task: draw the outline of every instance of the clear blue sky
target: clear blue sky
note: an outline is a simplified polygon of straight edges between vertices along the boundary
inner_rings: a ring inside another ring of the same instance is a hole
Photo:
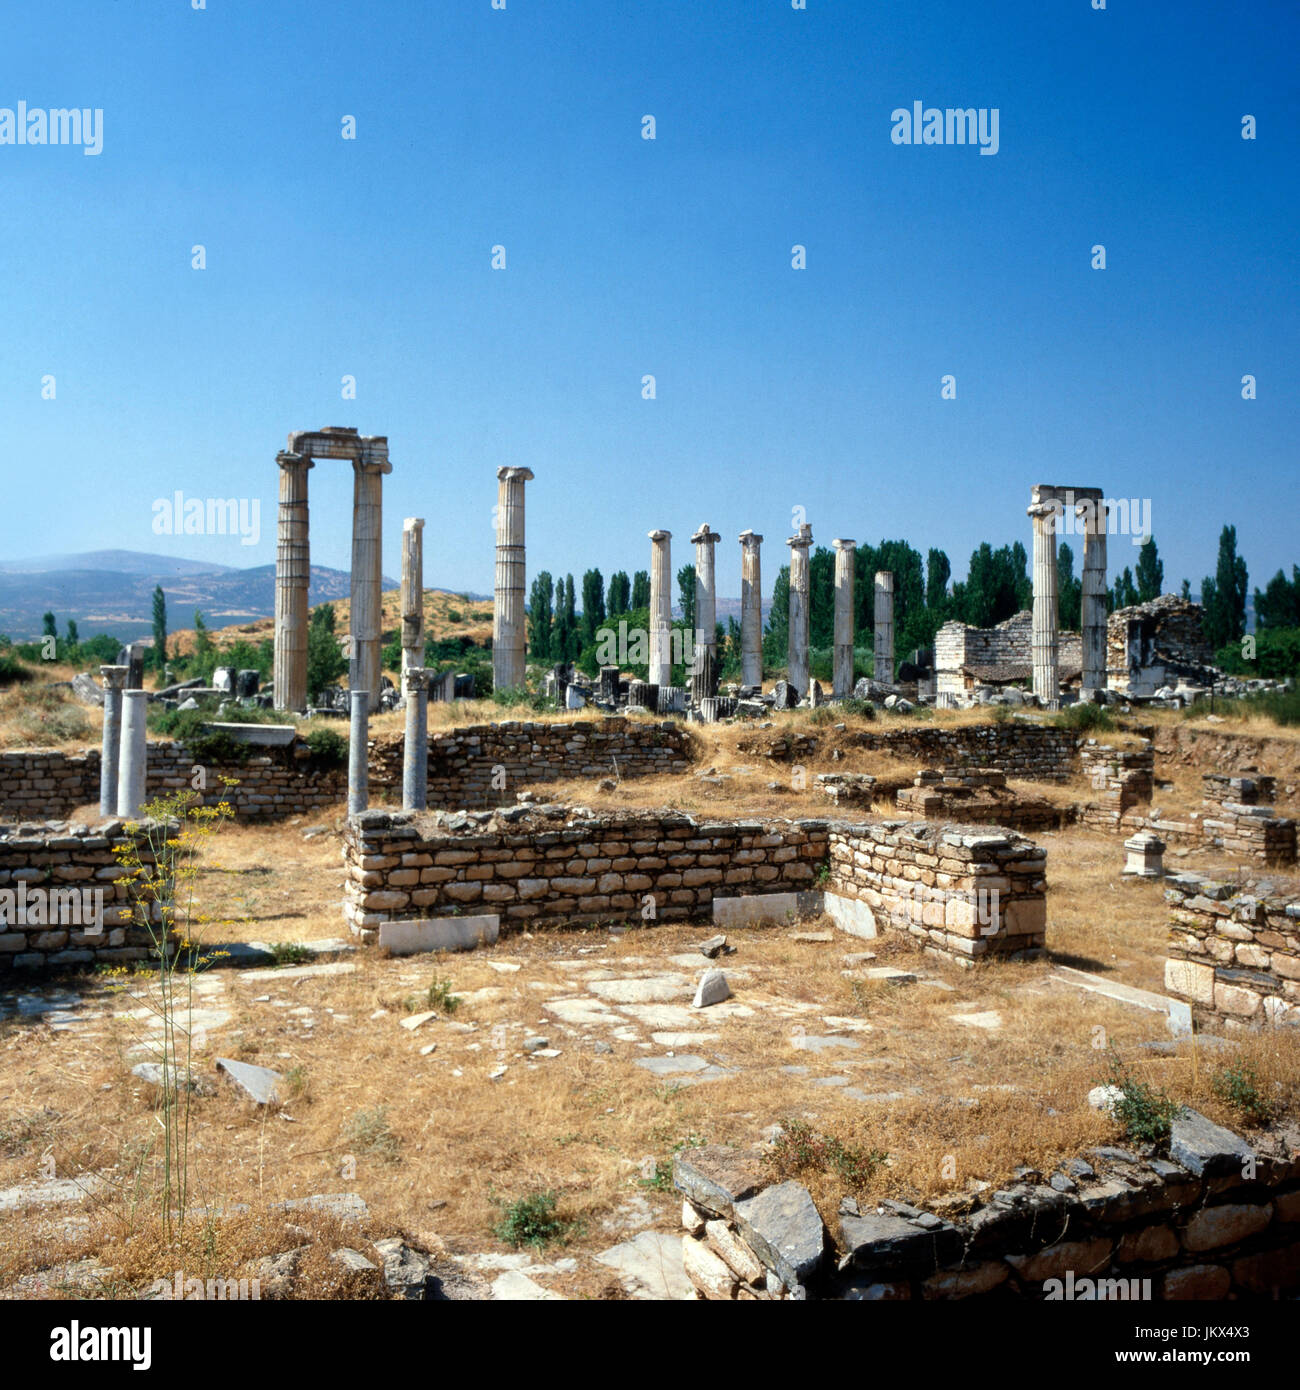
[[[7,429],[3,557],[108,547],[168,551],[242,566],[273,560],[277,453],[289,431],[342,423],[389,436],[394,469],[385,486],[385,571],[398,572],[402,517],[425,516],[426,582],[490,592],[497,465],[528,465],[528,570],[645,569],[652,527],[671,529],[677,568],[700,521],[720,530],[719,592],[739,594],[739,531],[765,534],[765,588],[787,557],[792,507],[805,508],[816,539],[901,537],[946,549],[960,578],[975,543],[1030,539],[1024,510],[1034,481],[1101,486],[1109,496],[1150,497],[1168,588],[1212,572],[1221,524],[1235,522],[1254,586],[1300,557],[1297,535],[1297,178],[1300,167],[1297,6],[1021,0],[885,5],[856,0],[641,0],[414,0],[345,4],[322,0],[41,1],[6,8],[0,107],[103,107],[104,152],[0,145],[0,404]],[[152,534],[152,502],[174,493],[261,498],[261,544]],[[1000,151],[891,143],[891,111],[914,103],[999,109]],[[323,462],[312,471],[313,561],[347,567],[352,470]],[[1136,554],[1112,541],[1112,573]],[[1240,399],[1244,374],[1257,376],[1258,400]],[[791,269],[793,244],[807,246],[807,270]],[[340,399],[343,375],[357,377],[357,400]],[[657,377],[657,400],[641,399],[643,374]],[[192,245],[206,247],[207,270],[191,269]],[[1240,138],[1245,113],[1258,120],[1257,140]],[[1106,245],[1107,269],[1090,268],[1095,243]]]

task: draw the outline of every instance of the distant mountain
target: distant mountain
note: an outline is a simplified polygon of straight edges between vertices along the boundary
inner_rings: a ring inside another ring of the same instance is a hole
[[[0,562],[0,632],[16,640],[33,640],[41,633],[43,613],[53,611],[61,635],[72,618],[83,640],[106,632],[124,641],[149,636],[152,631],[152,593],[161,584],[166,600],[169,629],[191,628],[195,611],[201,611],[208,627],[212,629],[274,617],[275,565],[243,569],[128,551],[105,551],[24,561]],[[350,589],[350,573],[315,565],[310,572],[309,604],[348,597]],[[384,590],[397,589],[396,581],[384,579]]]
[[[55,555],[12,561],[0,561],[0,572],[34,574],[68,570],[81,571],[108,571],[120,574],[157,576],[181,574],[186,575],[220,572],[233,572],[233,566],[127,550],[103,550],[76,554]]]

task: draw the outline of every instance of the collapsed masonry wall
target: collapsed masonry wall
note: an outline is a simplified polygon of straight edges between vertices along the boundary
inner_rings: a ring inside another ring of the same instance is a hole
[[[1079,808],[1078,820],[1092,829],[1115,832],[1139,827],[1135,814],[1136,808],[1150,804],[1154,786],[1154,749],[1148,739],[1141,748],[1120,750],[1089,739],[1080,750],[1080,771],[1097,795]]]
[[[142,865],[150,869],[156,861],[149,844],[147,826],[128,836],[121,821],[113,820],[94,828],[51,823],[0,824],[0,977],[17,972],[44,972],[100,964],[119,965],[146,959],[151,953],[149,931],[133,907],[141,891],[120,880],[127,874],[116,853],[133,850]],[[155,921],[160,914],[156,903],[152,910]]]
[[[1151,696],[1160,688],[1184,678],[1199,682],[1212,680],[1213,652],[1204,634],[1204,609],[1201,604],[1167,593],[1147,603],[1116,610],[1109,617],[1107,627],[1107,675],[1110,688],[1135,696]]]
[[[1190,1002],[1195,1019],[1232,1029],[1274,1024],[1300,1025],[1300,888],[1282,892],[1277,884],[1263,897],[1199,874],[1181,873],[1166,878],[1166,899],[1172,906],[1164,984],[1171,995]]]
[[[1044,953],[1046,925],[1046,850],[1013,833],[992,833],[973,827],[897,821],[832,828],[828,839],[831,871],[828,891],[868,904],[880,930],[903,930],[923,945],[925,952],[967,969],[986,957],[1032,959]]]
[[[939,628],[934,641],[934,660],[937,694],[963,695],[973,685],[980,683],[979,672],[997,673],[997,679],[1028,681],[1032,675],[1032,611],[1023,610],[993,627],[986,629],[971,627],[953,619]],[[1080,633],[1062,630],[1058,635],[1058,664],[1062,673],[1078,673],[1082,667],[1082,637]],[[973,674],[968,668],[979,668]]]
[[[1123,1148],[1098,1148],[1052,1175],[1026,1172],[1021,1182],[974,1199],[972,1213],[946,1217],[891,1198],[869,1207],[847,1199],[828,1233],[806,1190],[795,1182],[776,1183],[761,1151],[711,1147],[683,1150],[674,1160],[674,1185],[683,1196],[683,1267],[700,1298],[717,1301],[811,1298],[863,1301],[949,1300],[972,1297],[1096,1301],[1262,1299],[1293,1295],[1300,1289],[1300,1158],[1275,1141],[1255,1153],[1240,1137],[1186,1110],[1175,1123],[1170,1158],[1146,1158]]]
[[[900,788],[894,797],[900,814],[910,817],[995,825],[1022,832],[1062,829],[1075,819],[1074,808],[1058,807],[1040,797],[1021,797],[1006,786],[1006,773],[999,769],[975,768],[921,769],[911,786]]]
[[[848,739],[853,746],[932,766],[999,768],[1011,779],[1068,782],[1075,772],[1079,735],[1046,723],[1015,720],[999,723],[948,726],[924,725],[877,731],[860,730]],[[798,762],[816,755],[820,742],[816,734],[765,733],[740,739],[737,750],[784,762]]]
[[[658,920],[708,918],[716,898],[794,892],[822,883],[827,891],[866,904],[879,931],[900,930],[920,939],[929,952],[968,967],[985,954],[1025,957],[1043,949],[1045,925],[1045,851],[1016,835],[973,833],[968,828],[892,822],[853,825],[816,819],[702,822],[669,810],[596,813],[580,807],[520,806],[499,813],[422,814],[369,811],[349,819],[344,836],[344,914],[352,932],[372,942],[382,923],[426,919],[464,911],[496,914],[504,924],[554,924],[623,919]],[[642,916],[653,899],[653,918]]]
[[[610,717],[604,720],[557,723],[510,721],[459,728],[429,736],[428,797],[430,807],[478,809],[514,803],[516,792],[523,786],[580,777],[636,778],[685,772],[693,756],[688,732],[679,721],[645,722]],[[402,787],[403,739],[394,737],[373,740],[369,759],[371,787]]]
[[[346,799],[346,767],[319,766],[302,738],[270,751],[253,751],[242,761],[205,762],[193,756],[183,743],[169,740],[148,743],[146,799],[183,790],[194,790],[195,766],[204,767],[200,803],[211,806],[228,801],[238,818],[277,818],[332,805]],[[75,754],[49,750],[0,752],[0,817],[65,818],[84,805],[98,805],[101,754],[97,748]],[[224,785],[222,778],[235,779],[235,785]]]
[[[650,723],[613,719],[598,722],[540,723],[514,721],[468,727],[430,736],[429,745],[429,804],[476,808],[510,802],[523,784],[586,776],[630,778],[686,771],[692,758],[688,732],[677,722]],[[243,761],[202,763],[180,741],[149,742],[146,797],[192,788],[196,763],[204,766],[203,805],[227,800],[239,818],[273,819],[335,805],[347,799],[347,767],[319,764],[301,736],[281,749],[252,749]],[[99,799],[100,749],[89,749],[76,754],[52,750],[0,752],[0,817],[63,818]],[[395,736],[370,741],[369,764],[372,788],[401,790],[403,738]],[[236,785],[223,786],[222,777],[236,779]]]
[[[464,910],[496,913],[506,923],[551,924],[641,917],[648,899],[654,899],[653,921],[709,916],[714,895],[787,892],[810,887],[827,855],[828,824],[824,821],[698,823],[687,815],[665,811],[595,814],[581,807],[515,807],[502,815],[454,816],[369,811],[349,819],[344,836],[344,914],[353,932],[371,940],[381,922],[432,917]]]

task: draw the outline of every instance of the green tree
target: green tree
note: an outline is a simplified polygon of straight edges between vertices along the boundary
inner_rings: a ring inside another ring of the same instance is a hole
[[[1139,601],[1138,592],[1134,582],[1132,571],[1129,567],[1125,567],[1121,574],[1117,576],[1113,590],[1113,609],[1120,609],[1136,605]]]
[[[930,548],[927,554],[925,606],[933,610],[942,610],[946,608],[948,599],[947,589],[951,573],[951,563],[942,549]]]
[[[1136,584],[1139,602],[1147,603],[1163,594],[1164,576],[1163,562],[1159,558],[1156,540],[1152,534],[1140,548],[1136,569]]]
[[[554,620],[553,600],[554,582],[549,572],[543,571],[534,577],[531,587],[528,611],[529,625],[529,654],[541,661],[548,661],[551,657]]]
[[[57,628],[55,614],[51,611],[46,611],[43,616],[42,623],[42,635],[49,637],[57,637]]]
[[[320,703],[322,692],[346,673],[349,666],[335,632],[335,614],[332,605],[325,603],[312,610],[309,620],[307,640],[307,685],[309,701],[314,704]],[[234,661],[239,644],[227,654]],[[256,660],[249,664],[261,670],[261,662]]]
[[[68,656],[75,658],[76,651],[79,646],[79,642],[78,629],[75,620],[70,618],[67,620],[66,641],[71,650]]]
[[[167,659],[166,648],[167,632],[166,603],[163,588],[159,585],[153,590],[152,603],[153,657],[156,670],[161,674]]]
[[[833,551],[821,546],[815,548],[809,558],[809,592],[810,606],[809,621],[810,645],[814,650],[832,647],[834,640],[834,582],[835,556]]]
[[[612,616],[627,612],[631,605],[631,582],[625,571],[618,571],[610,576],[607,594],[607,615]]]
[[[648,610],[650,597],[650,580],[648,571],[641,570],[634,573],[632,584],[630,606],[629,612],[644,608]]]
[[[584,574],[582,585],[582,616],[581,627],[583,647],[595,643],[597,631],[605,621],[606,609],[603,577],[599,569],[591,569]]]
[[[767,627],[763,636],[762,647],[765,666],[785,668],[788,660],[789,604],[789,565],[781,567],[776,576]]]
[[[695,629],[696,605],[696,574],[694,565],[687,563],[677,571],[677,580],[684,625],[687,630],[693,633]]]
[[[195,644],[189,667],[196,675],[201,676],[206,684],[210,684],[218,658],[218,654],[201,612],[196,610],[194,618]]]
[[[1254,592],[1254,600],[1257,633],[1269,629],[1300,628],[1300,566],[1292,566],[1292,579],[1288,580],[1283,570],[1279,570],[1268,583],[1262,594],[1258,588]]]
[[[1237,554],[1235,526],[1225,525],[1221,533],[1216,574],[1213,580],[1207,577],[1202,583],[1202,603],[1205,609],[1205,635],[1215,651],[1240,637],[1245,633],[1248,576],[1245,559]]]
[[[1190,581],[1184,577],[1181,584],[1181,597],[1185,600],[1190,600]]]
[[[1070,631],[1079,631],[1081,623],[1081,581],[1075,577],[1073,552],[1067,542],[1061,542],[1058,548],[1057,561],[1058,620],[1061,628]]]

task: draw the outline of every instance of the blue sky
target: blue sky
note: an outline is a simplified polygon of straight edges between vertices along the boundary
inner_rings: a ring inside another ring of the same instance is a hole
[[[385,486],[385,570],[398,571],[402,517],[425,516],[426,582],[490,592],[497,465],[528,465],[528,569],[647,568],[650,528],[672,530],[676,568],[702,520],[720,531],[719,592],[739,594],[739,531],[763,532],[766,588],[785,559],[793,507],[804,507],[816,539],[901,537],[947,550],[958,578],[978,541],[1030,540],[1025,508],[1033,482],[1100,486],[1110,496],[1149,497],[1169,587],[1213,571],[1219,528],[1233,521],[1255,585],[1300,558],[1297,523],[1297,179],[1300,165],[1297,7],[995,0],[886,6],[846,0],[643,0],[432,0],[347,4],[319,0],[46,1],[8,8],[0,67],[0,107],[102,107],[104,150],[0,145],[0,404],[9,434],[0,557],[111,547],[172,552],[239,566],[273,561],[277,453],[290,431],[343,423],[388,436],[394,469]],[[154,535],[152,503],[175,493],[261,499],[261,541]],[[999,109],[1000,149],[892,143],[892,110],[928,105]],[[320,463],[311,473],[313,561],[348,566],[351,480],[347,465]],[[1111,541],[1111,571],[1136,559],[1127,542]],[[1243,375],[1256,376],[1258,399],[1241,400]],[[807,269],[791,269],[793,245],[807,246]],[[940,399],[943,375],[956,376],[957,399]],[[1258,139],[1240,138],[1244,114],[1257,118]],[[1090,268],[1093,245],[1106,246],[1107,269]]]

